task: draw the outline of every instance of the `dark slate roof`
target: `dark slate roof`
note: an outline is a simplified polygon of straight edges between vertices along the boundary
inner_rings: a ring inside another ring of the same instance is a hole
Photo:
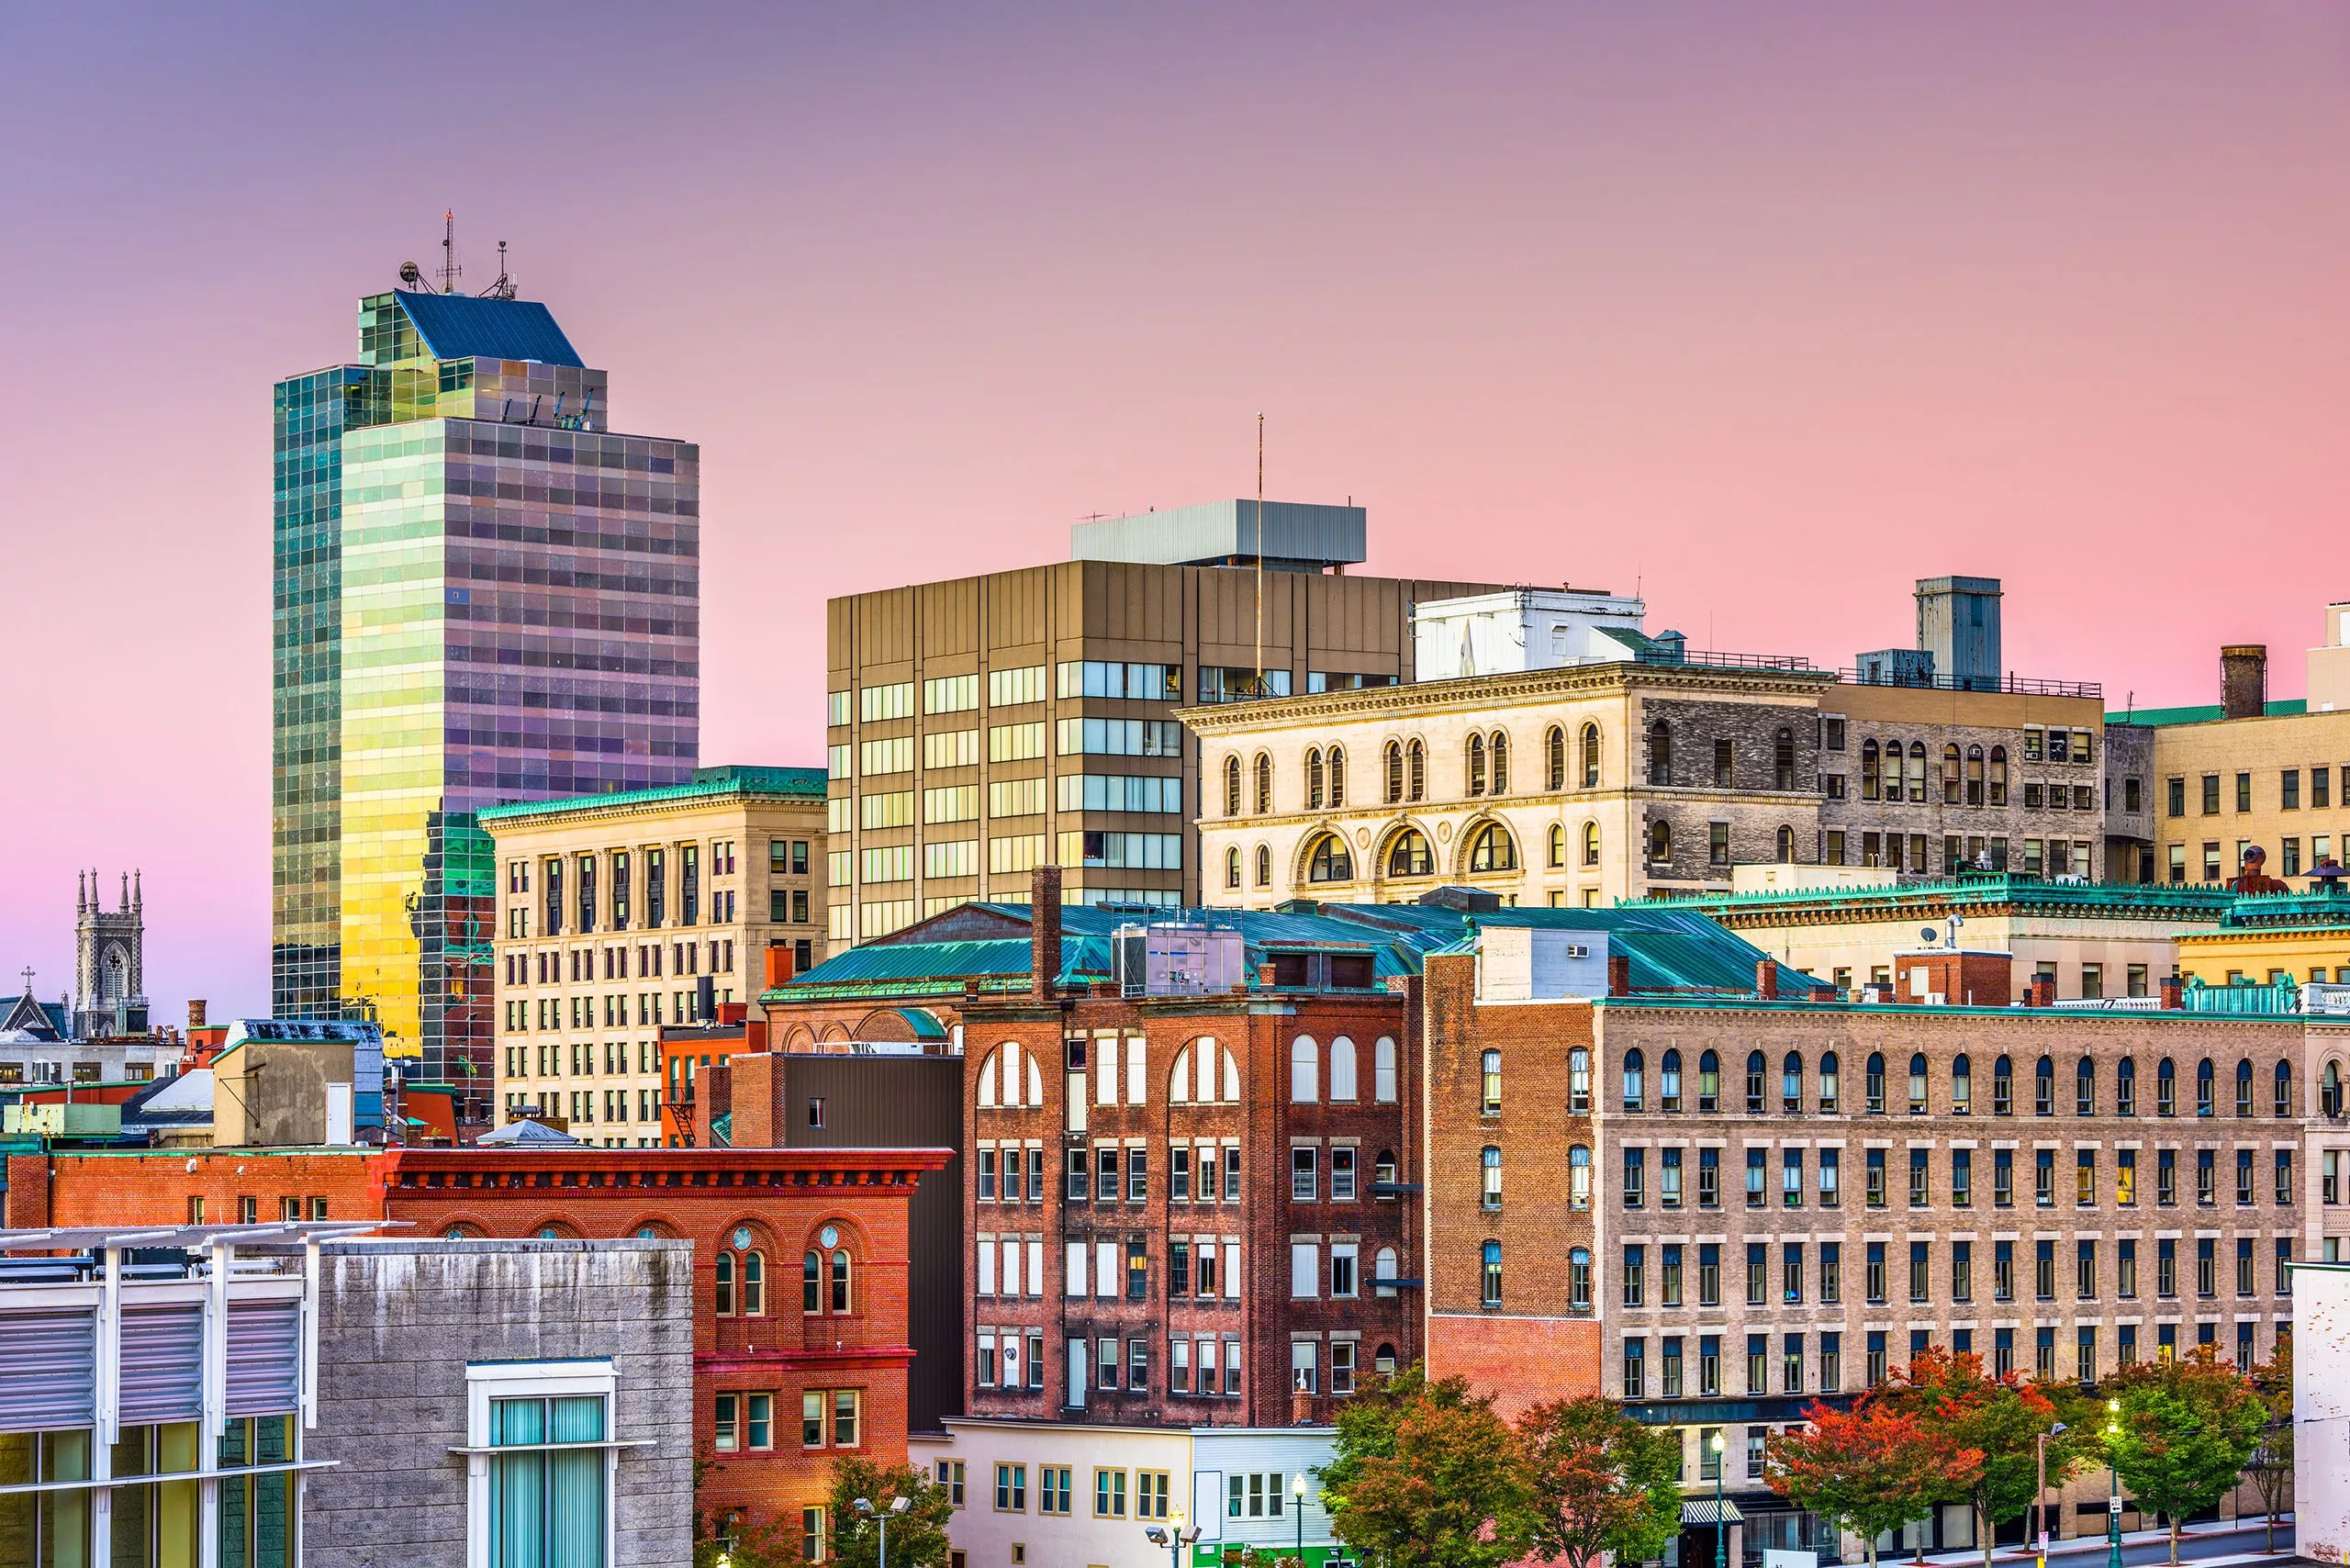
[[[536,362],[584,369],[585,364],[543,303],[440,293],[395,291],[395,297],[435,359],[445,361],[473,357]]]

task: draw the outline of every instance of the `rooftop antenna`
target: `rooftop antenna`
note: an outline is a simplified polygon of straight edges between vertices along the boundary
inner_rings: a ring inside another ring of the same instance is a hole
[[[498,242],[498,273],[497,278],[483,293],[483,297],[509,300],[516,298],[517,287],[507,268],[507,242],[500,239]]]
[[[442,285],[441,292],[444,294],[454,293],[454,282],[462,275],[462,269],[453,260],[453,209],[444,211],[443,263],[437,274]]]
[[[1260,410],[1257,423],[1257,495],[1255,514],[1256,593],[1255,659],[1257,694],[1260,699],[1267,696],[1264,656],[1264,580],[1265,566],[1262,544],[1262,509],[1264,502],[1264,415]]]

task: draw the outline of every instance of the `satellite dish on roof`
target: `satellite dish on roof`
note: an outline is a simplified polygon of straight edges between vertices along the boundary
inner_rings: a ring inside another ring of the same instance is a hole
[[[1928,926],[1920,929],[1920,937],[1925,942],[1930,944],[1938,940],[1938,934],[1933,927]]]
[[[412,288],[420,286],[423,276],[420,264],[412,261],[402,263],[398,270],[398,275],[401,282]]]

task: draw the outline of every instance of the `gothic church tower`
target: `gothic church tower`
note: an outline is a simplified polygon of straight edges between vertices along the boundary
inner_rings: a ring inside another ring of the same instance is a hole
[[[75,1039],[146,1034],[148,1005],[143,985],[143,896],[135,872],[123,875],[118,906],[111,912],[104,908],[96,869],[77,878],[76,968],[71,1033]]]

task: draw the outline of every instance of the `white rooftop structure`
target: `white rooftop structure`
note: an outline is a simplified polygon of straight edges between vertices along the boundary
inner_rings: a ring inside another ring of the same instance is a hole
[[[1596,589],[1518,588],[1483,594],[1421,602],[1414,610],[1415,668],[1423,681],[1642,659],[1677,663],[1682,639],[1673,632],[1652,640],[1644,633],[1645,600]]]

